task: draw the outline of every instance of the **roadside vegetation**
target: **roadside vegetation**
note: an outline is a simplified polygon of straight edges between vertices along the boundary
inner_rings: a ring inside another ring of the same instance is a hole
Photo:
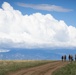
[[[52,61],[48,61],[44,60],[40,61],[29,60],[25,60],[19,61],[20,60],[16,61],[18,60],[14,61],[9,61],[5,60],[7,61],[3,60],[5,61],[0,61],[0,75],[8,75],[9,72],[12,72],[17,71],[21,69],[33,67],[42,65],[47,63],[54,62]]]
[[[62,69],[59,69],[54,72],[53,71],[53,75],[76,75],[76,62],[70,62],[70,64],[66,65],[67,66],[60,68]]]

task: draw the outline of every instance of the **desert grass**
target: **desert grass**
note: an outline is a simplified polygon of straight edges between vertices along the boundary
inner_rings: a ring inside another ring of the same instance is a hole
[[[70,64],[66,65],[67,66],[60,68],[62,69],[59,69],[54,72],[53,71],[53,75],[76,75],[76,62],[70,62]]]
[[[44,60],[0,60],[0,75],[8,75],[9,72],[12,72],[17,71],[21,69],[33,67],[41,65],[52,62],[54,61]]]

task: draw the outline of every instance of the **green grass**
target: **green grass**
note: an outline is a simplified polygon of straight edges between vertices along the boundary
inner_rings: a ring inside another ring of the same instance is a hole
[[[73,62],[60,69],[55,71],[54,73],[53,71],[53,75],[76,75],[76,62]]]
[[[32,60],[34,61],[28,60],[30,61],[25,60],[27,61],[0,61],[0,75],[8,75],[9,72],[12,72],[17,71],[21,69],[33,67],[41,65],[52,62],[53,61],[44,61],[46,60],[40,61],[36,61]]]

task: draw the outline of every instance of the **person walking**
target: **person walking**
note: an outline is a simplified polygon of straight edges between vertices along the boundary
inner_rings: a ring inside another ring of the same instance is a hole
[[[75,55],[75,62],[76,60],[76,53]]]
[[[63,55],[61,58],[63,62]]]

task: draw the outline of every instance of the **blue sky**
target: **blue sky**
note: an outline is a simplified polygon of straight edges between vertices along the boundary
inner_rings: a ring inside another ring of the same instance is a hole
[[[1,14],[0,21],[0,32],[1,38],[0,36],[1,42],[1,46],[12,46],[17,44],[18,46],[25,47],[25,46],[31,48],[28,46],[38,47],[36,46],[41,47],[49,46],[52,47],[76,47],[76,25],[75,21],[76,15],[75,16],[76,10],[75,5],[75,0],[44,0],[26,0],[0,0]],[[7,42],[8,41],[10,42]]]
[[[30,45],[35,47],[39,45],[39,47],[45,46],[45,45],[49,47],[49,46],[54,47],[76,47],[76,25],[75,21],[76,15],[75,16],[76,7],[75,9],[76,4],[75,0],[44,0],[46,1],[42,0],[22,0],[24,1],[20,0],[0,0],[1,17],[0,18],[1,22],[0,23],[1,27],[0,25],[0,35],[3,35],[0,38],[0,39],[4,41],[1,41],[1,45],[4,44],[6,46],[18,44],[18,46],[20,45],[22,47],[28,45],[28,48]],[[10,40],[9,41],[9,42],[6,41]],[[26,41],[25,39],[26,37]]]
[[[36,59],[36,57],[39,58],[41,57],[41,59],[50,59],[50,57],[54,57],[55,55],[59,56],[55,59],[60,59],[60,56],[64,54],[68,54],[70,53],[74,54],[75,53],[76,45],[76,20],[75,22],[76,17],[75,12],[76,14],[76,1],[74,0],[0,0],[0,59],[7,59],[5,58],[11,59],[14,59],[18,57],[19,59],[23,59],[19,57],[21,56],[24,60],[24,57],[27,56],[26,60],[27,59]],[[31,57],[31,54],[33,50],[33,53],[35,52],[35,48],[37,51],[36,50],[37,56],[35,53],[34,57]],[[11,54],[13,55],[9,58],[8,58],[9,56]],[[20,48],[22,50],[22,54],[20,50]],[[16,49],[19,49],[19,51],[17,50],[16,52]],[[46,58],[43,56],[47,56]],[[12,57],[14,56],[16,56],[13,58]],[[3,56],[6,55],[6,57]],[[68,52],[69,49],[69,53]],[[72,51],[73,49],[73,53]],[[29,52],[29,56],[28,54]]]
[[[67,24],[68,25],[72,25],[76,27],[76,22],[75,21],[76,17],[75,12],[76,14],[76,7],[75,9],[76,5],[76,1],[74,0],[0,0],[0,4],[1,6],[4,1],[5,3],[5,1],[10,3],[14,8],[14,9],[19,10],[24,14],[29,14],[39,12],[45,14],[47,14],[48,13],[53,15],[56,19],[61,20],[61,19],[65,21]],[[28,4],[47,4],[60,6],[64,8],[70,9],[74,10],[70,12],[62,12],[48,11],[38,10],[30,8],[25,8],[27,7],[23,8],[25,7],[21,7],[16,4],[18,2]]]

